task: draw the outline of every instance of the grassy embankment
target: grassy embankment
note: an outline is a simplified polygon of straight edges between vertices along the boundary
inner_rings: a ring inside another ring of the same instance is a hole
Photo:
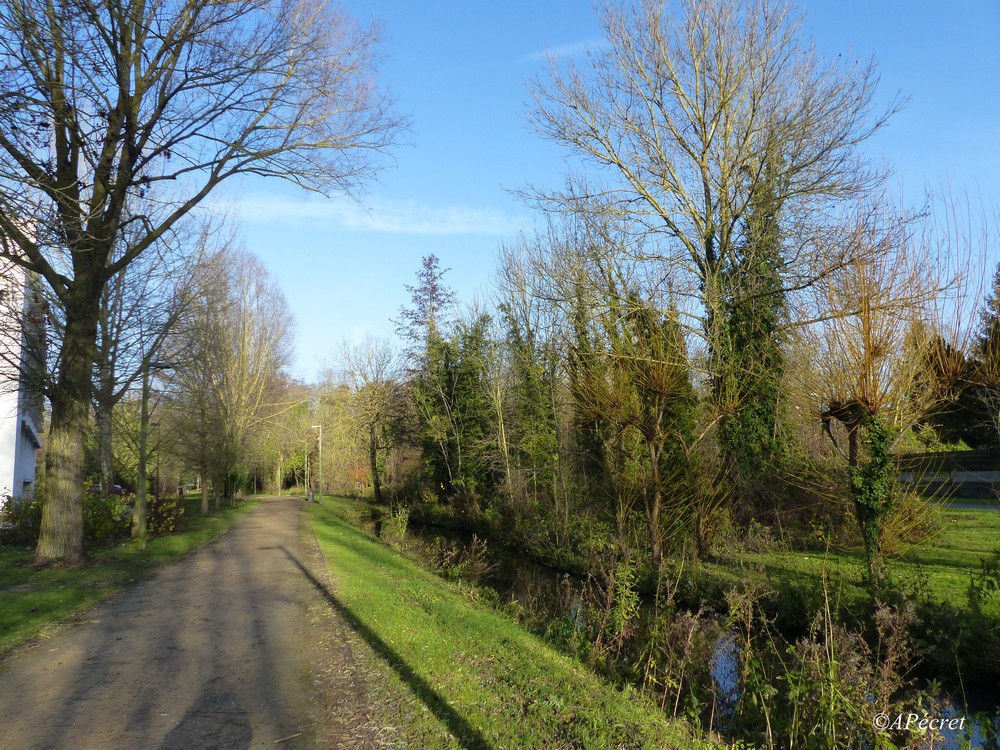
[[[664,714],[636,691],[614,688],[499,613],[469,599],[453,586],[342,519],[345,501],[328,498],[320,505],[311,507],[313,527],[336,584],[335,591],[325,593],[330,602],[383,662],[385,677],[412,696],[411,709],[400,717],[412,746],[502,748],[591,747],[697,748],[707,746],[682,725],[669,723]]]
[[[245,500],[234,507],[227,507],[205,518],[200,515],[200,498],[193,498],[186,504],[184,526],[176,533],[150,538],[144,551],[129,541],[113,548],[93,551],[87,564],[75,568],[51,567],[36,569],[32,564],[33,550],[22,547],[0,546],[0,655],[38,635],[44,637],[49,626],[72,617],[128,584],[148,574],[153,568],[181,557],[227,530],[238,516],[256,505],[256,499]]]
[[[840,600],[857,604],[867,601],[865,560],[861,549],[831,549],[827,551],[790,551],[752,552],[740,548],[738,539],[721,554],[710,561],[683,564],[683,572],[694,585],[689,588],[690,606],[697,607],[702,597],[717,607],[724,605],[722,593],[738,582],[758,581],[763,588],[821,592],[823,579]],[[960,609],[967,607],[971,575],[981,573],[984,563],[1000,551],[1000,506],[983,504],[979,507],[952,508],[945,504],[941,511],[942,527],[935,535],[897,555],[887,556],[886,563],[892,580],[908,594],[919,594],[921,598],[943,602]],[[422,511],[426,523],[463,528],[443,505],[428,512]],[[983,614],[1000,619],[1000,596],[994,596],[985,606]],[[573,559],[566,569],[581,574],[585,561]],[[559,569],[563,567],[558,559],[543,559],[545,563]],[[357,500],[369,508],[376,508],[370,501]]]
[[[836,549],[813,551],[789,551],[753,552],[742,550],[737,542],[723,554],[710,561],[680,564],[683,573],[693,584],[687,591],[692,600],[686,603],[696,608],[704,597],[715,607],[724,606],[723,593],[738,582],[758,581],[764,589],[797,590],[804,595],[811,591],[818,599],[813,604],[820,606],[824,578],[833,595],[842,601],[859,604],[868,601],[865,560],[861,549]],[[984,505],[980,508],[943,508],[941,512],[942,527],[934,536],[886,560],[891,579],[908,594],[947,603],[959,609],[967,608],[970,576],[982,572],[984,562],[1000,551],[1000,509],[995,505]],[[464,528],[442,507],[437,507],[423,521],[447,527]],[[377,512],[381,510],[368,499],[344,500],[343,512],[356,513],[358,507]],[[982,614],[1000,619],[1000,596],[994,596],[986,604]],[[584,562],[577,560],[567,568],[569,572],[580,573]],[[557,569],[561,568],[558,560],[544,558],[545,563]]]
[[[939,533],[887,561],[892,584],[887,593],[888,601],[893,602],[898,591],[916,603],[917,622],[910,630],[919,659],[913,666],[914,674],[942,681],[948,689],[964,689],[965,684],[996,684],[1000,652],[1000,510],[995,505],[982,508],[943,508]],[[787,639],[795,640],[807,629],[814,618],[829,603],[848,627],[862,631],[870,621],[872,602],[865,583],[866,566],[860,549],[754,552],[741,548],[737,541],[712,561],[669,563],[667,574],[674,585],[678,605],[696,609],[705,604],[720,613],[727,609],[726,593],[739,583],[753,590],[763,613]],[[375,508],[369,501],[344,501],[339,505],[348,517],[369,516]],[[447,524],[450,519],[440,512],[435,520]]]

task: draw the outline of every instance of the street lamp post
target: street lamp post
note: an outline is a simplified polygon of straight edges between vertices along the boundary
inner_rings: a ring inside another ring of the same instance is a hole
[[[322,431],[322,424],[312,425],[312,429],[318,429],[319,457],[318,455],[319,463],[319,494],[322,495],[323,489],[323,463],[322,454],[323,450]]]
[[[136,497],[133,517],[132,534],[139,544],[140,548],[145,549],[146,544],[147,516],[147,450],[149,419],[149,412],[150,370],[172,370],[172,364],[154,361],[149,361],[143,366],[140,412]]]

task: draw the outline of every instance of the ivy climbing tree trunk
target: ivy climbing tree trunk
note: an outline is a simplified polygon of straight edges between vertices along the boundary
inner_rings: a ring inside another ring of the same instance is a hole
[[[785,369],[783,328],[786,323],[785,293],[782,287],[782,242],[779,221],[780,205],[774,167],[765,164],[765,176],[753,186],[747,216],[742,222],[741,237],[736,250],[721,272],[722,297],[717,311],[712,311],[709,324],[718,328],[710,337],[714,396],[720,415],[719,438],[729,475],[750,502],[765,490],[781,459],[783,450],[778,413],[779,394]]]
[[[850,450],[854,457],[850,468],[851,490],[861,534],[863,539],[870,587],[873,593],[877,593],[883,588],[885,573],[883,561],[882,532],[886,520],[893,507],[893,486],[896,479],[896,470],[890,455],[893,433],[880,416],[867,416],[861,420],[860,425],[850,433],[850,440],[855,444]],[[862,451],[857,450],[859,438]]]
[[[886,529],[904,491],[896,484],[896,467],[892,455],[893,442],[950,396],[949,378],[927,378],[928,371],[935,371],[937,358],[950,356],[937,342],[937,331],[949,329],[951,312],[938,303],[954,281],[947,275],[941,247],[915,241],[905,213],[883,201],[858,207],[849,236],[856,261],[822,281],[820,303],[827,316],[809,329],[816,337],[806,350],[816,352],[814,364],[804,372],[803,392],[819,400],[819,417],[834,449],[846,462],[847,489],[861,534],[872,595],[884,589]]]

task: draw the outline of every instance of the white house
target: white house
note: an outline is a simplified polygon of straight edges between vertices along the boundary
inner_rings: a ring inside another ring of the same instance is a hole
[[[31,371],[34,366],[32,355],[44,350],[45,324],[42,304],[23,269],[3,263],[0,267],[0,505],[9,497],[19,497],[33,492],[36,473],[36,452],[41,446],[42,399],[27,387],[22,373]]]

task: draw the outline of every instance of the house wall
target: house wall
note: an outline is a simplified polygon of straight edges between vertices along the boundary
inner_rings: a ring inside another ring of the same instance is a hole
[[[15,444],[13,472],[13,486],[19,489],[19,494],[33,494],[36,477],[36,468],[37,452],[41,447],[40,428],[31,417],[28,410],[21,410],[17,427],[17,438]]]
[[[19,424],[17,417],[18,393],[5,389],[5,382],[0,388],[0,505],[4,502],[6,497],[15,494],[13,490],[15,486],[15,455],[18,449],[19,433]]]
[[[23,352],[26,341],[20,325],[21,321],[27,321],[31,335],[44,336],[44,319],[38,306],[25,296],[26,284],[25,274],[17,267],[8,266],[0,269],[0,369],[0,504],[9,496],[17,497],[33,492],[36,475],[36,452],[41,446],[40,434],[42,417],[40,399],[21,386],[18,370],[13,363],[23,361]]]

